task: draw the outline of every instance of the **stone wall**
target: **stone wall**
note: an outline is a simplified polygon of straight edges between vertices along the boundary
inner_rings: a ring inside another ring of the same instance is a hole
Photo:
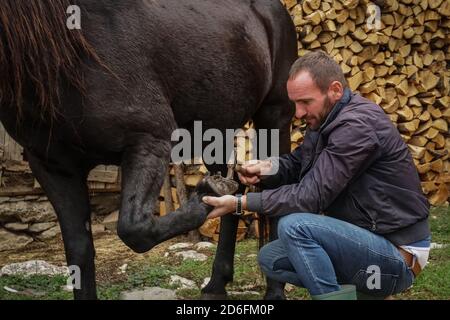
[[[46,196],[17,196],[15,197],[0,197],[0,251],[17,250],[25,247],[36,241],[48,241],[60,236],[61,231],[53,208]],[[100,194],[91,197],[92,217],[93,224],[92,227],[94,234],[103,232],[106,230],[115,231],[117,221],[120,195],[116,193],[109,194]]]

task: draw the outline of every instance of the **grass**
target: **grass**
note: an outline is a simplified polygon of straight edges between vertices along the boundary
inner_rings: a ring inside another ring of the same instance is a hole
[[[411,289],[397,297],[401,299],[423,299],[430,300],[441,299],[450,300],[450,208],[433,208],[430,213],[430,225],[432,232],[432,242],[440,244],[446,244],[447,246],[443,248],[435,249],[431,250],[429,263],[416,280],[412,289]]]
[[[143,261],[129,263],[129,267],[124,281],[116,281],[98,283],[98,294],[100,299],[111,300],[119,299],[121,292],[140,288],[157,286],[162,288],[175,289],[170,283],[170,275],[177,275],[194,281],[199,288],[205,278],[209,277],[214,257],[214,248],[201,251],[209,257],[203,262],[189,260],[185,261],[172,256],[166,257],[159,255],[152,255]],[[432,231],[433,241],[440,244],[447,244],[447,247],[431,250],[429,264],[416,281],[413,287],[406,292],[395,297],[397,299],[424,299],[428,300],[441,299],[450,299],[450,212],[449,208],[432,208],[430,215],[430,222]],[[63,277],[32,276],[27,278],[14,276],[2,276],[0,280],[0,300],[64,300],[72,298],[72,294],[62,289],[67,280]],[[263,299],[265,283],[256,261],[257,244],[255,240],[249,239],[237,244],[235,260],[234,281],[227,286],[231,299]],[[288,299],[310,299],[305,289],[288,286],[286,292]],[[181,299],[198,299],[200,295],[200,289],[183,289],[177,291],[177,296]],[[20,291],[20,295],[6,291],[4,287]]]
[[[27,277],[11,276],[4,276],[0,277],[0,300],[63,300],[72,299],[73,296],[71,292],[64,291],[63,288],[66,284],[67,279],[63,276],[56,276],[52,277],[39,275]],[[5,290],[5,287],[19,291],[21,294],[12,293]]]

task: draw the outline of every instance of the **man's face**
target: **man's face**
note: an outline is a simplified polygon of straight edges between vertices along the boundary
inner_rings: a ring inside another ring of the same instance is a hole
[[[337,100],[333,97],[332,92],[322,93],[310,75],[308,71],[302,71],[293,79],[288,80],[287,85],[288,94],[291,101],[295,102],[296,112],[295,116],[300,119],[304,119],[306,122],[308,127],[313,130],[317,130],[326,118],[332,107]]]

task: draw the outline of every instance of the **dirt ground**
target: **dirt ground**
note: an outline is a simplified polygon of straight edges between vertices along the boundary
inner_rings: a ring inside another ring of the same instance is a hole
[[[125,245],[115,233],[111,232],[107,232],[102,234],[94,236],[94,244],[96,252],[96,269],[97,281],[103,282],[107,280],[111,282],[123,280],[123,275],[117,272],[119,267],[130,262],[142,260],[152,255],[162,255],[167,248],[172,244],[183,241],[187,241],[182,236],[165,242],[157,246],[145,254],[139,254],[134,252]],[[8,264],[23,262],[31,260],[43,260],[58,266],[65,266],[66,264],[64,249],[62,239],[58,238],[48,242],[35,242],[24,249],[0,253],[0,268]]]

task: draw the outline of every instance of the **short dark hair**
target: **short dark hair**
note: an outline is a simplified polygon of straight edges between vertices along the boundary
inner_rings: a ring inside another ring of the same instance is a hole
[[[301,71],[307,71],[319,88],[323,93],[327,92],[330,85],[333,81],[338,81],[342,84],[344,88],[349,87],[343,72],[338,63],[333,60],[329,55],[322,51],[318,50],[319,51],[310,52],[299,58],[295,62],[292,66],[289,75],[289,79],[294,79]]]

